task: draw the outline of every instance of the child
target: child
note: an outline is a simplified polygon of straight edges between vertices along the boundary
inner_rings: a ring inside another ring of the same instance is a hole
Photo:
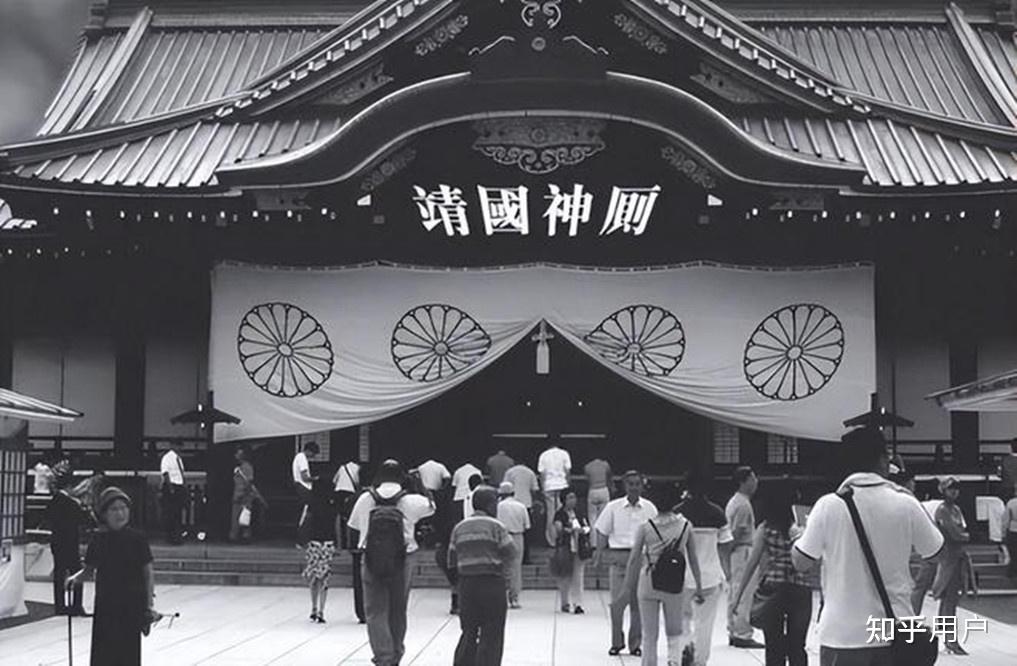
[[[93,536],[86,553],[84,568],[67,578],[68,587],[75,585],[89,572],[95,571],[96,585],[90,663],[108,666],[135,666],[141,664],[141,634],[148,634],[149,626],[159,618],[153,610],[154,582],[151,551],[144,536],[128,526],[130,518],[131,501],[125,492],[116,487],[108,487],[101,493],[95,507],[101,527]]]
[[[311,622],[325,623],[324,613],[332,560],[335,554],[335,545],[339,540],[339,536],[336,532],[335,512],[330,483],[324,477],[314,481],[308,511],[309,541],[305,552],[306,564],[303,575],[309,582],[312,605]]]

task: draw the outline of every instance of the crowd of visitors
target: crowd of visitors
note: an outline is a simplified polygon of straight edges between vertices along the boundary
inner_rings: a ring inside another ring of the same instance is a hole
[[[806,637],[815,615],[813,599],[822,590],[818,630],[822,666],[888,666],[893,663],[891,644],[871,637],[870,618],[920,616],[928,591],[939,601],[938,616],[955,617],[964,575],[969,530],[959,505],[960,485],[952,476],[939,481],[940,500],[917,501],[914,480],[900,460],[890,461],[881,432],[863,427],[845,435],[842,446],[849,473],[834,492],[823,496],[808,510],[794,481],[783,479],[761,483],[749,466],[733,471],[734,491],[724,508],[709,499],[710,479],[692,472],[680,483],[648,484],[643,474],[631,469],[620,476],[623,495],[612,499],[615,481],[609,462],[596,458],[583,465],[583,477],[573,478],[571,455],[556,445],[541,454],[535,471],[500,450],[486,460],[485,471],[466,461],[453,472],[432,458],[411,469],[392,459],[381,462],[368,486],[363,461],[350,460],[325,474],[311,464],[318,447],[310,442],[292,459],[292,480],[301,504],[296,520],[311,600],[310,621],[325,624],[330,573],[338,550],[352,551],[356,616],[365,625],[375,664],[393,666],[403,660],[415,561],[422,541],[431,548],[451,587],[450,613],[458,614],[462,633],[453,661],[457,666],[501,664],[507,611],[523,605],[523,565],[532,542],[547,540],[562,613],[584,614],[585,573],[589,566],[606,568],[609,583],[611,632],[606,652],[613,657],[626,651],[646,665],[658,664],[658,641],[663,627],[667,666],[705,666],[710,660],[713,627],[726,596],[729,645],[743,649],[764,649],[766,666],[807,666]],[[93,659],[135,661],[141,636],[160,615],[152,609],[151,555],[144,537],[129,527],[132,500],[121,490],[91,478],[75,487],[67,464],[58,462],[36,471],[53,497],[47,508],[55,567],[54,597],[58,612],[83,616],[80,581],[91,569],[97,572]],[[249,540],[251,511],[265,501],[257,487],[249,449],[240,446],[235,453],[230,540]],[[160,461],[163,507],[166,536],[172,542],[180,538],[178,499],[185,469],[179,455],[167,446]],[[1017,547],[1017,496],[1009,498],[1002,521],[1011,551]],[[83,526],[97,524],[83,566],[78,551]],[[955,640],[943,646],[959,656],[966,652]],[[913,553],[922,559],[913,578],[911,564]]]

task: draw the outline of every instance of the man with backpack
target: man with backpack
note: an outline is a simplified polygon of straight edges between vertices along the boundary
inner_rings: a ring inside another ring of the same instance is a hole
[[[359,532],[359,547],[363,552],[362,576],[369,641],[374,655],[373,662],[379,666],[397,666],[404,653],[404,639],[406,631],[408,598],[411,585],[412,557],[419,547],[414,537],[416,522],[434,514],[435,507],[431,498],[404,490],[404,475],[400,462],[390,459],[382,463],[375,479],[375,485],[360,495],[351,512],[347,526]]]

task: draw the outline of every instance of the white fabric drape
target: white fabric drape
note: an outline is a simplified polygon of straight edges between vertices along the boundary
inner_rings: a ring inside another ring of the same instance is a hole
[[[592,358],[644,388],[694,412],[732,424],[797,437],[834,440],[843,432],[841,421],[866,408],[875,384],[875,345],[872,267],[854,266],[813,269],[750,269],[701,264],[655,269],[604,270],[549,265],[449,270],[379,265],[325,269],[297,269],[224,264],[214,269],[209,379],[219,408],[243,418],[241,426],[220,428],[218,439],[238,439],[314,432],[375,421],[412,408],[473,377],[526,337],[542,319]]]

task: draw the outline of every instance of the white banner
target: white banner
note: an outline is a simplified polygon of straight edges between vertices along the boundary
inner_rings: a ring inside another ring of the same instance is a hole
[[[421,404],[477,374],[520,341],[543,319],[592,358],[637,384],[689,410],[727,423],[790,436],[832,440],[842,435],[842,420],[867,410],[875,382],[873,268],[864,266],[806,269],[735,268],[701,264],[655,269],[587,269],[549,265],[453,270],[376,265],[323,269],[287,268],[224,264],[213,271],[210,379],[218,407],[243,419],[241,426],[221,428],[219,439],[238,439],[309,433],[376,421]]]

